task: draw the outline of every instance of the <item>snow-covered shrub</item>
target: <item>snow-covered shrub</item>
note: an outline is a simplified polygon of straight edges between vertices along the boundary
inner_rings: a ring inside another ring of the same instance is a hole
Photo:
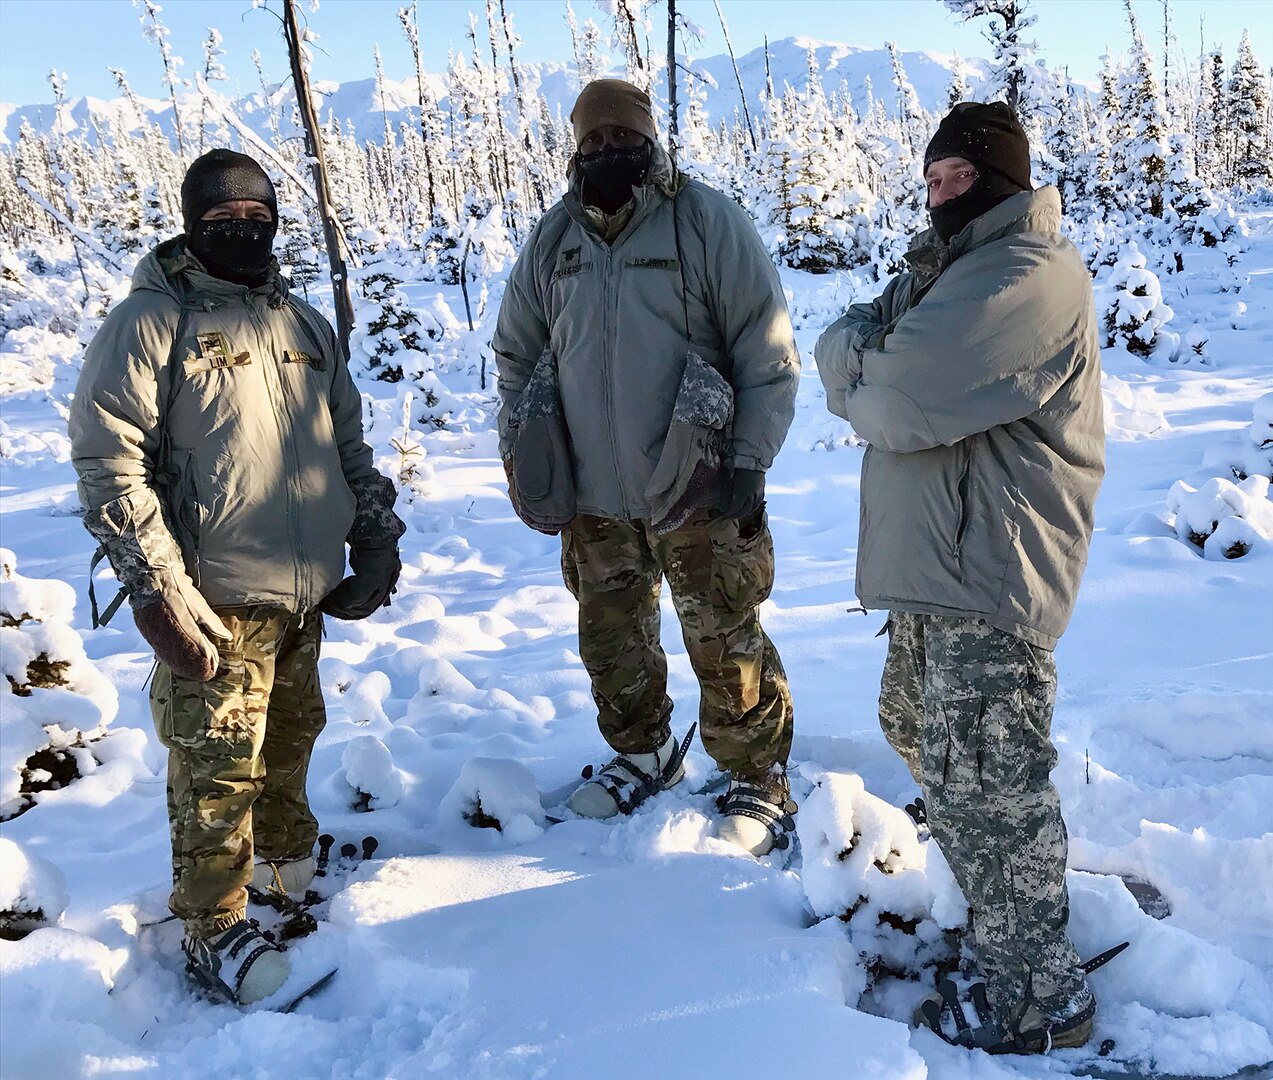
[[[1262,543],[1273,539],[1273,502],[1270,498],[1270,480],[1263,476],[1252,476],[1238,483],[1219,477],[1210,478],[1198,490],[1183,481],[1177,481],[1168,493],[1168,510],[1174,517],[1174,528],[1179,539],[1201,550],[1207,559],[1231,559],[1240,558]]]
[[[60,870],[50,862],[31,854],[14,841],[0,837],[0,939],[15,940],[41,927],[58,924],[67,904],[66,882]]]
[[[16,573],[16,558],[10,550],[0,548],[0,673],[5,677],[0,684],[0,820],[18,815],[33,805],[40,791],[60,788],[98,767],[89,744],[105,735],[105,729],[117,711],[117,690],[87,660],[79,634],[70,626],[76,600],[72,588],[61,581],[29,579]]]
[[[1146,258],[1134,241],[1130,241],[1121,248],[1113,265],[1105,276],[1097,278],[1098,310],[1104,311],[1105,347],[1121,345],[1134,354],[1147,358],[1165,347],[1171,350],[1178,342],[1173,334],[1169,340],[1163,338],[1162,330],[1174,317],[1174,311],[1163,302],[1160,280],[1147,266]]]
[[[346,782],[355,794],[353,808],[366,811],[389,808],[397,804],[403,795],[405,787],[402,775],[393,762],[392,754],[387,746],[376,737],[366,735],[353,738],[345,745],[341,759],[341,767]]]
[[[476,828],[488,828],[498,831],[512,843],[523,843],[534,839],[542,833],[545,826],[545,817],[534,777],[526,767],[517,761],[505,759],[474,758],[465,762],[455,783],[440,804],[439,812],[442,817],[460,818]]]
[[[963,927],[967,924],[967,905],[935,846],[919,842],[914,824],[905,812],[868,793],[858,775],[826,772],[801,807],[798,824],[803,854],[802,885],[815,915],[823,919],[834,917],[847,924],[849,938],[860,955],[866,977],[861,991],[869,992],[884,978],[918,980],[926,972],[930,983],[933,969],[946,973],[957,966]]]
[[[1207,453],[1204,457],[1203,463],[1206,468],[1227,470],[1236,481],[1242,481],[1252,476],[1273,478],[1273,392],[1258,399],[1253,406],[1253,421],[1245,435],[1234,438]]]

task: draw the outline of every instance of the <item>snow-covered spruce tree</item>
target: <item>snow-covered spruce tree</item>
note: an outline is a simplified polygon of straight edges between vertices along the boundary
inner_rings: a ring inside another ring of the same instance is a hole
[[[379,237],[363,236],[363,266],[351,270],[351,279],[356,287],[355,324],[350,345],[355,370],[385,382],[409,381],[420,390],[424,408],[419,419],[436,427],[443,427],[455,406],[451,396],[437,377],[430,351],[443,336],[443,328],[430,314],[413,310],[401,288],[406,272],[403,263],[405,252],[394,241],[384,245]]]
[[[1228,127],[1225,112],[1227,105],[1225,66],[1222,52],[1217,49],[1201,58],[1199,68],[1198,106],[1195,118],[1195,167],[1201,178],[1211,187],[1216,187],[1226,182],[1229,166],[1227,160]]]
[[[1157,276],[1147,268],[1146,257],[1130,239],[1121,249],[1113,266],[1098,275],[1095,283],[1098,312],[1103,312],[1106,347],[1122,346],[1135,355],[1146,358],[1165,351],[1172,353],[1179,344],[1174,334],[1165,337],[1164,327],[1174,318],[1174,311],[1163,302],[1161,285]]]
[[[1030,56],[1038,47],[1038,42],[1023,40],[1022,35],[1037,22],[1037,18],[1027,13],[1028,0],[944,0],[946,7],[966,22],[983,17],[987,22],[982,34],[990,42],[993,52],[991,73],[983,91],[984,100],[1003,99],[1018,113],[1024,126],[1030,131],[1037,103],[1032,94]]]
[[[61,788],[98,767],[90,746],[102,736],[117,711],[118,699],[114,686],[87,660],[80,637],[71,626],[76,598],[70,585],[54,579],[31,579],[18,574],[15,554],[0,548],[0,672],[4,677],[0,688],[0,820],[11,818],[32,807],[42,791]]]
[[[1244,30],[1227,89],[1227,120],[1233,143],[1233,181],[1246,191],[1268,182],[1273,175],[1269,158],[1269,135],[1268,128],[1269,84],[1252,48],[1248,32]]]
[[[1112,147],[1115,184],[1124,206],[1138,214],[1161,218],[1166,204],[1164,191],[1167,175],[1166,159],[1168,152],[1166,141],[1168,122],[1153,59],[1143,39],[1130,0],[1124,0],[1132,41],[1129,64],[1120,74],[1117,90],[1120,127]]]

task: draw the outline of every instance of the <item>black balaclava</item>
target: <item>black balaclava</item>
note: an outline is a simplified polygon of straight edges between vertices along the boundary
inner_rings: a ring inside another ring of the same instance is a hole
[[[1028,139],[1013,111],[1003,102],[979,103],[965,102],[959,104],[943,119],[925,151],[924,170],[933,162],[948,157],[963,157],[977,168],[978,176],[971,187],[961,195],[929,210],[934,229],[946,244],[972,221],[1015,194],[1032,190]]]
[[[597,152],[586,156],[576,154],[576,163],[582,177],[581,198],[586,204],[595,206],[608,214],[614,214],[633,198],[633,188],[641,186],[645,181],[651,165],[652,145],[648,138],[640,147],[622,147],[608,146]]]
[[[188,248],[213,276],[241,285],[255,286],[268,280],[273,240],[279,224],[275,189],[269,177],[258,163],[248,156],[221,148],[205,153],[191,165],[183,181],[181,192],[183,217]],[[249,200],[263,203],[270,211],[272,219],[269,223],[247,219],[202,220],[203,214],[216,205],[232,200]]]

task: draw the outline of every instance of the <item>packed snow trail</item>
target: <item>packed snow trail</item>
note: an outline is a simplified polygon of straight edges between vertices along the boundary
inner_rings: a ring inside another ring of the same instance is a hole
[[[382,846],[331,902],[328,920],[293,947],[295,973],[280,1001],[334,966],[341,974],[291,1015],[210,1005],[190,995],[180,970],[176,928],[138,929],[165,912],[168,872],[163,755],[150,725],[144,685],[151,661],[126,614],[93,633],[83,599],[90,540],[80,527],[63,425],[75,355],[54,334],[30,334],[5,347],[3,542],[28,578],[69,581],[80,598],[73,617],[93,666],[119,690],[119,709],[92,773],[3,825],[8,875],[21,879],[21,857],[44,858],[64,875],[69,902],[62,925],[0,946],[4,1077],[139,1076],[577,1078],[604,1062],[652,1062],[659,1077],[873,1076],[890,1080],[1116,1074],[1095,1055],[1102,1039],[1146,1073],[1222,1077],[1273,1059],[1273,544],[1233,561],[1202,560],[1167,524],[1168,489],[1180,479],[1197,488],[1217,471],[1208,463],[1251,426],[1253,402],[1273,387],[1273,243],[1267,215],[1253,222],[1245,316],[1201,275],[1170,303],[1213,328],[1208,365],[1153,366],[1120,350],[1106,350],[1109,468],[1078,612],[1058,651],[1057,779],[1072,837],[1073,936],[1085,956],[1128,938],[1133,947],[1092,978],[1101,1006],[1092,1048],[1043,1059],[989,1058],[953,1048],[903,1023],[924,986],[883,977],[872,989],[863,951],[902,968],[933,958],[963,913],[947,869],[899,810],[916,791],[875,722],[884,615],[852,613],[859,449],[825,409],[810,358],[814,339],[847,299],[831,279],[788,273],[805,369],[794,427],[769,479],[769,508],[779,573],[762,619],[784,657],[796,702],[795,776],[802,861],[788,867],[738,856],[712,838],[712,797],[691,794],[712,768],[699,747],[690,754],[687,781],[619,822],[546,821],[543,801],[604,755],[575,637],[576,606],[559,579],[557,541],[525,530],[508,504],[485,395],[463,356],[443,376],[462,413],[450,430],[412,434],[427,450],[398,506],[408,522],[402,578],[392,607],[364,623],[329,622],[321,668],[331,716],[314,757],[310,785],[316,813],[341,844],[374,832]],[[402,388],[365,382],[379,464],[399,476]],[[695,684],[665,596],[665,627],[677,732],[697,716]],[[1173,911],[1162,923],[1143,914],[1118,879],[1094,871],[1132,873],[1160,886]],[[478,805],[502,830],[472,826]],[[408,287],[422,303],[435,287]]]

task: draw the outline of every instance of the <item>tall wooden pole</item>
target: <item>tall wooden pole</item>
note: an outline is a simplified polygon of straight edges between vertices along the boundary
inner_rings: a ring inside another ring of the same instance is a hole
[[[668,83],[669,121],[669,151],[673,166],[677,164],[679,144],[679,133],[677,97],[676,50],[676,0],[667,0],[668,12],[667,78]]]
[[[302,38],[296,12],[294,0],[284,0],[284,31],[297,100],[301,112],[314,189],[323,228],[337,318],[337,333],[341,347],[347,358],[354,318],[352,298],[347,271],[348,259],[330,196],[325,158],[318,117],[314,107],[302,51]]]

